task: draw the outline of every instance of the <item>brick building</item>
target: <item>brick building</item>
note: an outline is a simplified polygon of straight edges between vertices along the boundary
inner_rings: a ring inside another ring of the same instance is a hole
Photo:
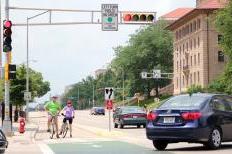
[[[173,58],[174,66],[174,76],[173,80],[174,88],[174,94],[178,94],[185,91],[190,86],[194,84],[199,85],[205,87],[223,72],[224,67],[227,60],[219,46],[218,43],[222,37],[215,29],[215,24],[214,26],[213,20],[215,16],[214,12],[219,9],[225,7],[226,0],[196,0],[196,8],[190,10],[184,15],[170,24],[167,28],[172,31],[173,31],[174,41],[173,45],[174,49],[173,53],[174,59]]]

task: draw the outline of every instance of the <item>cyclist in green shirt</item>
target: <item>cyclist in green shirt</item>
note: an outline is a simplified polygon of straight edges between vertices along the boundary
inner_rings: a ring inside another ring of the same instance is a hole
[[[54,121],[56,126],[55,130],[56,128],[56,137],[59,138],[58,131],[58,117],[60,110],[61,112],[61,107],[59,102],[57,101],[58,97],[57,96],[53,96],[52,99],[52,101],[46,103],[45,105],[45,109],[48,113],[48,130],[46,131],[50,132],[50,128],[52,117],[54,117]]]

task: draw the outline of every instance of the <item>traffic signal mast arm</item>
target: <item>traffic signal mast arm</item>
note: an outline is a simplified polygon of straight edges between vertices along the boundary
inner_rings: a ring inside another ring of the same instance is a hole
[[[100,15],[101,11],[99,10],[78,10],[60,9],[40,8],[31,8],[13,7],[9,7],[10,10],[17,10],[36,11],[46,11],[50,12],[50,13],[48,21],[50,22],[31,23],[29,23],[30,26],[50,25],[66,25],[85,24],[102,24],[102,20],[99,20]],[[156,12],[151,12],[145,11],[147,12],[135,11],[118,11],[118,14],[119,20],[118,24],[124,24],[141,25],[154,24],[154,23],[156,20]],[[86,21],[80,20],[82,21],[66,22],[54,22],[54,20],[52,20],[52,15],[53,15],[58,12],[74,12],[79,13],[81,14],[86,13],[86,16],[88,16]],[[25,23],[15,23],[12,25],[17,26],[26,26],[27,24]],[[126,14],[128,18],[128,16],[131,16],[131,20],[129,20],[125,18]]]

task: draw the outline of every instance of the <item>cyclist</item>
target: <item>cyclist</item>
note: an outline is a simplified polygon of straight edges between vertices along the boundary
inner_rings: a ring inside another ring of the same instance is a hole
[[[63,128],[64,130],[64,125],[68,119],[69,123],[70,137],[72,137],[72,124],[74,117],[75,114],[74,109],[72,103],[72,101],[70,100],[68,100],[65,107],[64,107],[62,111],[64,112],[64,116],[65,116],[63,120],[63,123],[61,127],[60,136],[62,133]]]
[[[50,132],[51,131],[50,128],[52,118],[54,117],[55,127],[56,125],[55,129],[56,133],[56,137],[59,138],[58,129],[58,117],[60,110],[61,112],[61,107],[59,102],[57,101],[58,97],[59,96],[53,96],[52,99],[52,101],[46,103],[45,105],[45,109],[48,113],[48,130],[46,131]]]

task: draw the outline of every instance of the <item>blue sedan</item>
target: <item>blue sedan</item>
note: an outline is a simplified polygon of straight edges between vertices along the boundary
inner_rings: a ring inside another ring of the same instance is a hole
[[[146,134],[148,139],[152,140],[155,148],[159,150],[165,150],[165,149],[169,143],[185,142],[194,143],[201,143],[205,146],[210,149],[215,149],[219,148],[222,142],[227,142],[232,141],[232,97],[227,95],[223,95],[198,93],[191,95],[187,94],[183,95],[175,96],[166,101],[157,109],[152,111],[147,115],[147,119]]]

